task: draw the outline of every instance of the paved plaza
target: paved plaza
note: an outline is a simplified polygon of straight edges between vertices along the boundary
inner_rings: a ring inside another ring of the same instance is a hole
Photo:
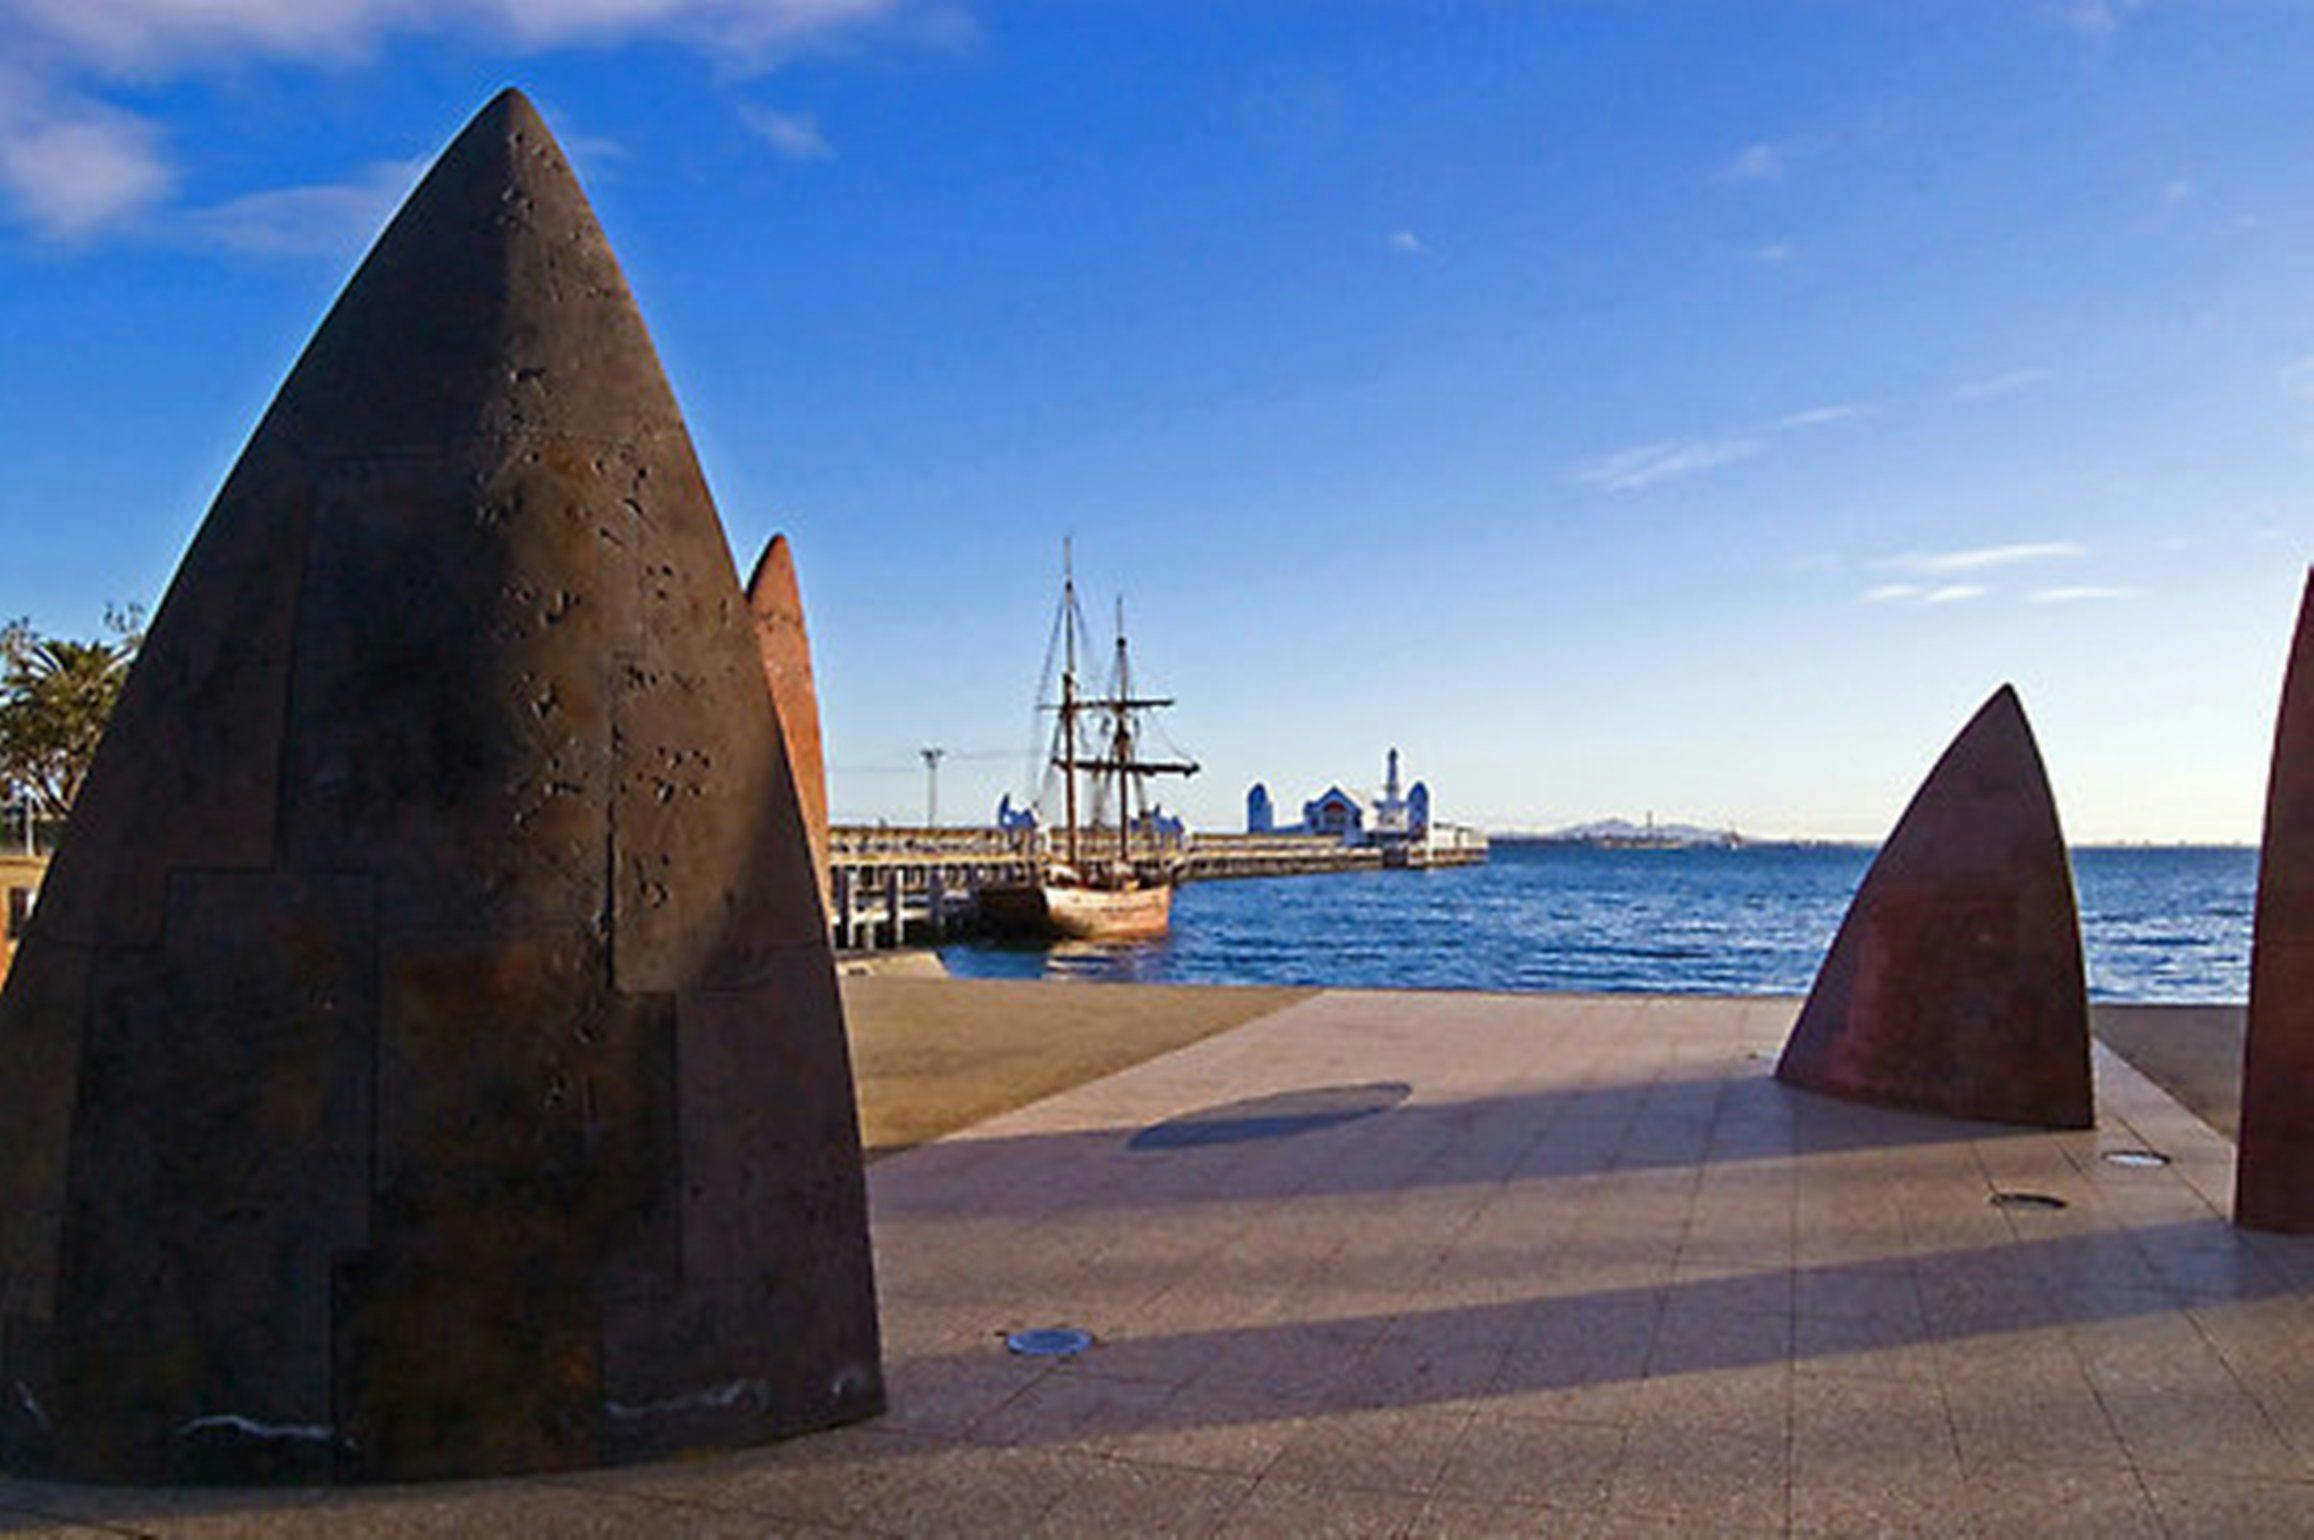
[[[2077,1135],[2023,1132],[1874,1110],[1792,1091],[1769,1076],[1799,1002],[1386,994],[1332,991],[890,1158],[869,1170],[892,1410],[872,1423],[763,1450],[528,1480],[329,1491],[123,1491],[0,1480],[0,1529],[193,1535],[1043,1535],[2302,1534],[2314,1532],[2314,1245],[2231,1229],[2232,1145],[2106,1047],[2096,1048],[2100,1127]],[[1040,1361],[1007,1353],[1003,1333],[1051,1325],[1094,1334],[1080,1357]],[[1995,1194],[2045,1196],[2064,1207],[1996,1205]],[[2120,1164],[2107,1155],[2144,1149],[2168,1164]]]

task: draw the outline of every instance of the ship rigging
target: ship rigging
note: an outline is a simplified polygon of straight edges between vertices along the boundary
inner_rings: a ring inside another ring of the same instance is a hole
[[[1164,736],[1150,727],[1147,714],[1175,705],[1173,697],[1136,694],[1121,598],[1117,603],[1113,663],[1105,691],[1088,695],[1079,674],[1079,652],[1086,627],[1075,588],[1072,551],[1064,542],[1063,584],[1053,643],[1048,644],[1047,676],[1058,651],[1058,698],[1039,701],[1039,711],[1054,713],[1054,730],[1043,756],[1048,781],[1057,772],[1063,804],[1057,851],[1047,839],[1033,881],[1016,888],[983,891],[983,910],[1001,929],[1093,939],[1123,939],[1163,935],[1169,924],[1172,888],[1179,876],[1180,851],[1158,836],[1146,785],[1150,777],[1195,775],[1199,764],[1166,743],[1174,758],[1143,758],[1143,744]],[[1140,851],[1135,851],[1135,827],[1149,831]],[[1113,822],[1115,841],[1112,850],[1103,835]]]

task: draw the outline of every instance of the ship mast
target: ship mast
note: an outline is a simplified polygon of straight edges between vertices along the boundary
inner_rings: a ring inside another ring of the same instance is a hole
[[[1065,847],[1067,863],[1081,879],[1078,771],[1087,771],[1094,777],[1096,830],[1109,775],[1115,775],[1119,867],[1131,868],[1131,801],[1141,782],[1134,778],[1157,774],[1193,775],[1200,768],[1193,760],[1153,761],[1136,759],[1136,712],[1174,705],[1172,698],[1138,697],[1132,693],[1121,597],[1117,602],[1114,687],[1105,695],[1082,694],[1077,671],[1078,633],[1081,623],[1074,584],[1071,543],[1064,539],[1064,580],[1061,621],[1062,661],[1057,725],[1051,763],[1062,771],[1065,791]],[[1083,757],[1077,720],[1088,711],[1104,713],[1110,719],[1106,742],[1094,757]]]
[[[1064,536],[1064,565],[1063,624],[1065,637],[1059,727],[1063,753],[1067,861],[1072,870],[1079,870],[1076,769],[1077,765],[1076,706],[1076,636],[1075,632],[1076,602],[1073,581],[1072,539]]]
[[[1112,756],[1116,766],[1119,861],[1130,864],[1131,783],[1129,779],[1132,758],[1131,693],[1121,593],[1115,599],[1115,698],[1113,702]]]

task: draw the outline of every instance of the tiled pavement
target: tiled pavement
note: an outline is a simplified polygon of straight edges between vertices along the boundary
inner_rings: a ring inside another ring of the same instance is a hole
[[[1740,1533],[2134,1535],[2314,1533],[2314,1244],[2243,1235],[2226,1225],[2232,1146],[2101,1047],[2099,1130],[2050,1136],[1874,1111],[1785,1090],[1767,1076],[1797,1002],[1332,993],[893,1159],[870,1171],[893,1411],[877,1423],[761,1451],[529,1481],[328,1493],[126,1493],[0,1481],[0,1507],[33,1532],[65,1518],[170,1535],[383,1534],[1648,1535]],[[1007,1356],[1000,1332],[1050,1323],[1088,1328],[1098,1345],[1058,1365]],[[2169,1154],[2166,1168],[2123,1168],[2100,1152],[2142,1146]],[[1994,1207],[1996,1189],[2061,1197],[2061,1211]],[[1217,1103],[1308,1094],[1147,1131]]]

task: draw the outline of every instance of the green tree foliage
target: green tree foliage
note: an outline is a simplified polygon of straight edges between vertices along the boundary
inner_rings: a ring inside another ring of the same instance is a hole
[[[39,635],[22,619],[0,628],[0,780],[48,820],[65,817],[77,795],[142,636],[142,609],[133,606],[107,609],[104,637],[85,641]]]

